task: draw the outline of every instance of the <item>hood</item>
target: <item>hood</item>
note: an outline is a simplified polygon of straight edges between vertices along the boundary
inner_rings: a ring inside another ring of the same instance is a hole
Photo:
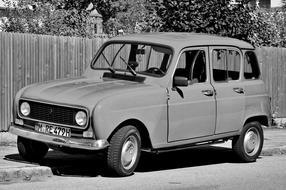
[[[46,102],[52,102],[60,104],[79,105],[92,109],[96,104],[100,100],[105,97],[110,96],[113,94],[125,93],[136,88],[140,88],[150,86],[146,84],[130,81],[110,79],[103,79],[99,80],[94,79],[90,79],[83,77],[75,79],[57,80],[33,85],[29,87],[23,92],[21,97],[25,98],[38,100]]]

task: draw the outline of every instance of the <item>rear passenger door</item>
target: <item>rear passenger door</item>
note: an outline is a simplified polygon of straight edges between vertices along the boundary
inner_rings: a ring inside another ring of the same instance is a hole
[[[215,98],[216,100],[216,123],[215,134],[219,134],[231,132],[239,130],[243,124],[244,111],[245,99],[244,91],[242,81],[242,54],[240,50],[236,48],[232,47],[210,47],[211,64],[212,84],[216,92]]]

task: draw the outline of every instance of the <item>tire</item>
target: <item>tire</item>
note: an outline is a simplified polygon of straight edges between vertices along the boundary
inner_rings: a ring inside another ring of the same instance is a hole
[[[18,136],[17,143],[18,152],[23,159],[27,161],[33,161],[37,162],[43,159],[47,153],[49,148],[48,147],[45,143],[40,142],[28,139]]]
[[[140,134],[137,129],[133,126],[125,126],[117,131],[111,138],[110,143],[110,145],[108,149],[107,158],[107,165],[110,173],[113,175],[122,177],[131,175],[137,167],[141,153],[141,139]]]
[[[260,155],[263,145],[264,138],[263,131],[263,130],[259,122],[250,122],[245,125],[240,135],[241,136],[235,137],[232,141],[232,147],[234,151],[239,157],[243,162],[255,162],[259,155]]]

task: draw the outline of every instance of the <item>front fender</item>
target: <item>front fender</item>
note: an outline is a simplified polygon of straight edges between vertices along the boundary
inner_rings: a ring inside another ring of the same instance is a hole
[[[142,90],[138,90],[131,92],[114,95],[105,98],[98,102],[94,109],[92,113],[92,120],[96,138],[101,139],[108,139],[114,130],[122,123],[127,120],[131,119],[135,119],[141,121],[146,127],[150,136],[150,139],[153,147],[156,147],[156,145],[162,144],[167,142],[167,96],[166,89],[158,87],[159,88],[152,87]]]

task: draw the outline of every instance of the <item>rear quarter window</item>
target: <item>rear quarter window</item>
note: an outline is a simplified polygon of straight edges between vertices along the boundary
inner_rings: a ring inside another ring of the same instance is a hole
[[[244,55],[244,78],[247,79],[258,79],[260,76],[260,71],[256,55],[255,54],[253,51],[246,51]]]

